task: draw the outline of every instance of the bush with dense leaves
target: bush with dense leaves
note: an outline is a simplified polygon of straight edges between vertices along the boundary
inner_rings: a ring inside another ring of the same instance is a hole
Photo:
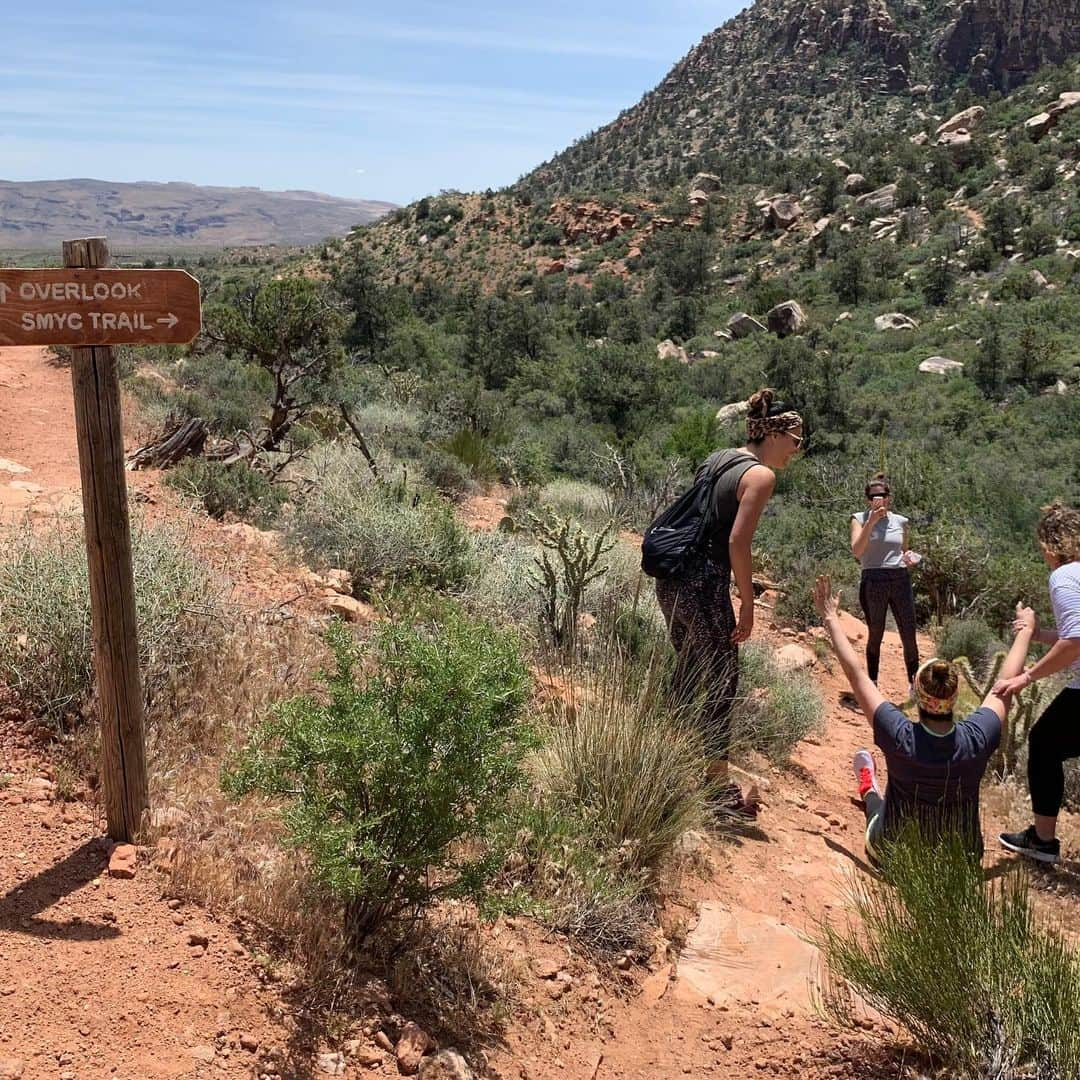
[[[305,696],[286,701],[258,728],[223,780],[228,791],[237,796],[255,792],[282,800],[286,840],[307,855],[315,882],[342,905],[346,937],[356,947],[389,921],[419,914],[439,896],[477,896],[503,859],[493,840],[500,833],[510,797],[523,781],[521,762],[532,741],[520,718],[528,695],[529,679],[514,639],[488,625],[449,614],[436,626],[390,624],[364,649],[341,627],[332,628],[328,637],[337,665],[326,677],[326,697]]]

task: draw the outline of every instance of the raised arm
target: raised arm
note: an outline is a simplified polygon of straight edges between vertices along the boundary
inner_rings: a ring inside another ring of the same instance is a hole
[[[888,512],[884,505],[879,505],[869,511],[864,522],[860,524],[857,518],[853,516],[850,523],[851,527],[850,533],[852,553],[857,559],[861,559],[867,548],[873,528],[877,522],[886,517]]]
[[[1018,603],[1016,607],[1016,616],[1013,626],[1016,632],[1013,643],[1000,669],[999,678],[989,694],[982,703],[982,707],[992,709],[1003,721],[1008,711],[1012,695],[1030,684],[1030,680],[1020,675],[1037,628],[1036,614],[1033,609]]]
[[[840,594],[832,592],[831,579],[827,576],[819,576],[815,584],[813,598],[815,608],[822,617],[823,625],[829,637],[834,651],[861,709],[871,722],[879,706],[886,700],[860,664],[854,650],[846,637],[839,619],[840,605]]]
[[[753,627],[754,607],[751,543],[762,512],[773,491],[775,483],[775,474],[767,467],[756,465],[747,470],[740,484],[741,490],[738,510],[729,538],[729,558],[740,599],[740,612],[732,641],[738,643],[749,639]]]

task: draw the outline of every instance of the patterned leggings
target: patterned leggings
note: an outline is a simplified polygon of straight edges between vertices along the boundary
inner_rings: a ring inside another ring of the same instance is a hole
[[[736,698],[739,672],[738,648],[731,639],[736,623],[730,593],[730,569],[703,558],[694,562],[677,578],[659,579],[656,586],[658,601],[665,617],[678,660],[672,691],[673,702],[678,707],[692,707],[704,737],[706,753],[712,759],[727,759],[730,745],[730,714]]]
[[[868,569],[862,571],[859,596],[860,602],[868,627],[868,636],[866,649],[867,671],[872,681],[877,682],[879,673],[880,649],[885,627],[887,612],[891,607],[902,642],[905,663],[909,682],[914,678],[919,665],[914,598],[909,571],[902,568],[892,569]]]

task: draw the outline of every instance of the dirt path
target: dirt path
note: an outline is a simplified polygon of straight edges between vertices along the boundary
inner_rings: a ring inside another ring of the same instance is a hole
[[[901,1075],[870,1017],[865,1032],[839,1034],[814,1013],[810,989],[817,958],[805,937],[819,919],[844,909],[845,880],[862,865],[863,813],[854,798],[851,755],[871,740],[866,719],[841,705],[842,678],[836,665],[814,664],[827,709],[824,735],[801,745],[790,768],[768,772],[759,824],[734,836],[704,840],[710,871],[689,881],[669,906],[669,922],[686,921],[686,941],[676,966],[659,955],[643,970],[599,976],[588,964],[525,920],[499,920],[492,937],[526,963],[538,951],[565,956],[565,978],[533,970],[502,1047],[489,1057],[489,1076],[513,1080],[662,1080],[687,1076],[870,1080]],[[167,877],[144,862],[133,881],[107,877],[100,822],[85,804],[60,802],[54,776],[0,702],[0,1078],[95,1080],[99,1078],[289,1076],[324,1075],[308,1056],[290,1057],[295,1035],[281,989],[269,984],[233,928],[169,897]],[[0,353],[0,513],[40,512],[78,504],[78,478],[69,379],[41,350],[2,349]],[[222,527],[198,518],[196,542],[234,581],[234,599],[258,607],[291,602],[303,577],[264,536],[243,526]],[[906,695],[899,641],[887,635],[882,660],[882,688],[899,701]],[[504,512],[505,492],[474,499],[469,512],[493,528]],[[369,1069],[350,1061],[346,1076],[396,1076],[392,1056],[375,1054]],[[1017,807],[989,799],[986,833],[1016,822]],[[779,644],[791,638],[760,608],[760,633]],[[1045,902],[1061,918],[1073,911],[1072,901],[1046,893]],[[131,481],[156,501],[155,477],[136,473]],[[866,628],[850,618],[849,634],[859,649]],[[1080,840],[1071,818],[1063,833],[1072,847]],[[163,498],[158,513],[183,512]]]

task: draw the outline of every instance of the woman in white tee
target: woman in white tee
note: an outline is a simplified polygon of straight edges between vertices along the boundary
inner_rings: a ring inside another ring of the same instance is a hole
[[[1021,832],[1000,834],[1003,847],[1041,862],[1054,863],[1060,858],[1060,844],[1055,832],[1064,794],[1064,761],[1080,757],[1080,512],[1056,503],[1044,508],[1037,532],[1044,559],[1050,568],[1049,591],[1055,622],[1055,629],[1036,628],[1036,640],[1051,647],[1041,659],[1014,678],[1000,679],[993,689],[993,693],[1017,693],[1041,678],[1067,671],[1071,680],[1046,708],[1029,733],[1028,776],[1034,823]]]
[[[885,474],[878,473],[865,487],[868,509],[851,515],[851,550],[862,566],[859,597],[868,628],[866,655],[868,676],[876,684],[878,680],[881,641],[884,633],[887,612],[891,609],[901,638],[908,681],[912,681],[919,667],[914,598],[908,567],[913,560],[908,544],[909,536],[908,519],[891,510],[891,490]]]

